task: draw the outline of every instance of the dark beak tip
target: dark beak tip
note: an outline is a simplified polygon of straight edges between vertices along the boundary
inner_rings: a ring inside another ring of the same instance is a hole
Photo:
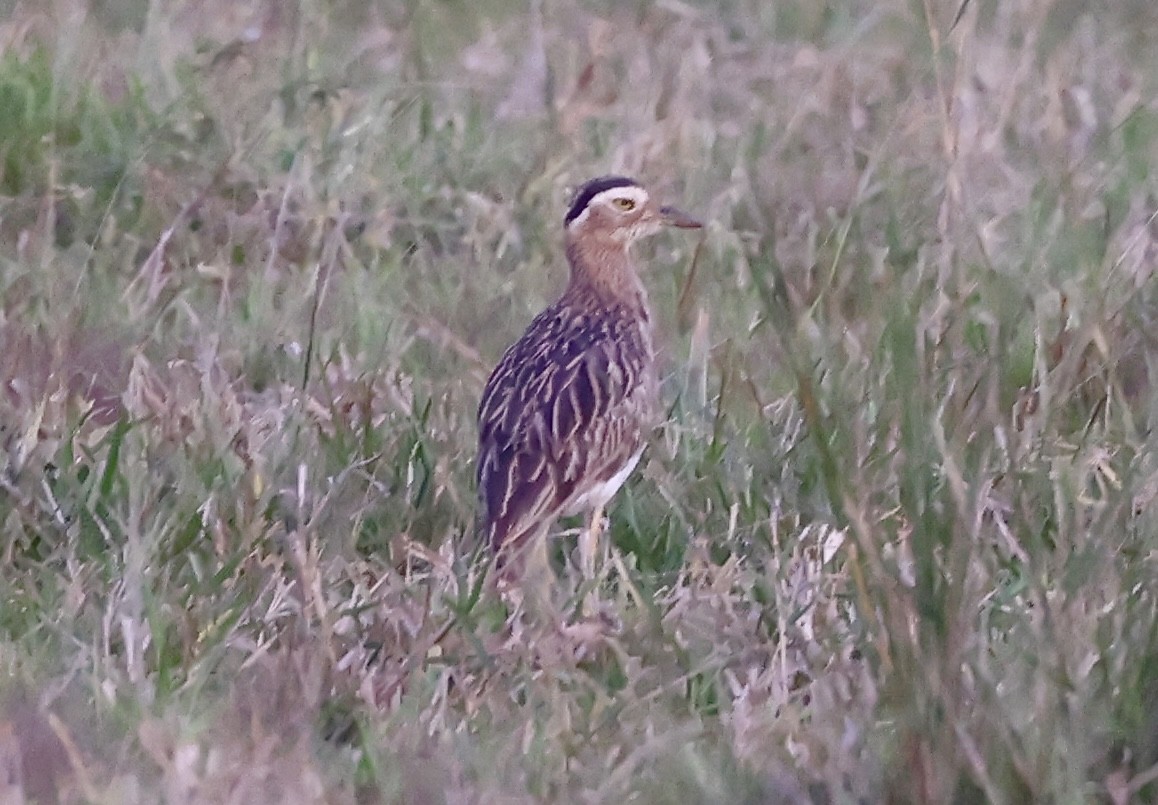
[[[704,227],[702,223],[690,215],[677,208],[669,206],[663,206],[660,211],[664,221],[667,225],[679,228],[696,229]]]

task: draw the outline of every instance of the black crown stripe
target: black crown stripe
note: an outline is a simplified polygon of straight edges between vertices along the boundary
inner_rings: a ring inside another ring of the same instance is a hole
[[[639,185],[635,180],[621,176],[605,176],[590,181],[578,191],[572,204],[565,217],[565,226],[569,224],[580,215],[594,197],[604,191],[619,187],[635,187]]]

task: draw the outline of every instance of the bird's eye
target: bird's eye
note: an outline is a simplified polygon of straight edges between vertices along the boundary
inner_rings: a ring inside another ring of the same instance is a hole
[[[636,205],[635,201],[629,198],[623,197],[614,198],[613,204],[614,203],[616,207],[623,211],[630,211],[634,209]]]

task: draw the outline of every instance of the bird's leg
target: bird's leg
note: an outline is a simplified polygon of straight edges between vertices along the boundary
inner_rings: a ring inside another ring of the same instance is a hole
[[[537,616],[550,612],[554,577],[550,565],[548,537],[545,530],[537,535],[528,547],[527,560],[523,581],[526,592],[532,603],[533,614]]]
[[[579,539],[579,548],[581,568],[584,580],[591,580],[595,578],[596,560],[600,547],[600,539],[604,525],[603,506],[598,506],[593,510],[588,527],[581,532]]]
[[[541,618],[549,615],[552,608],[552,591],[554,587],[554,577],[550,566],[548,533],[544,527],[530,535],[518,548],[521,567],[518,582],[522,596],[522,609],[533,618]]]
[[[546,528],[537,527],[517,535],[499,548],[494,568],[492,588],[507,605],[509,617],[516,620],[524,618],[537,619],[549,616],[554,577],[551,572]]]

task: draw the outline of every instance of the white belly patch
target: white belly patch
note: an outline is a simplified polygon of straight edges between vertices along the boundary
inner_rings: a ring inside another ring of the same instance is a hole
[[[613,497],[633,471],[641,457],[643,447],[632,456],[614,476],[607,480],[596,484],[572,501],[567,507],[564,514],[568,516],[580,513],[587,510],[603,506]]]

